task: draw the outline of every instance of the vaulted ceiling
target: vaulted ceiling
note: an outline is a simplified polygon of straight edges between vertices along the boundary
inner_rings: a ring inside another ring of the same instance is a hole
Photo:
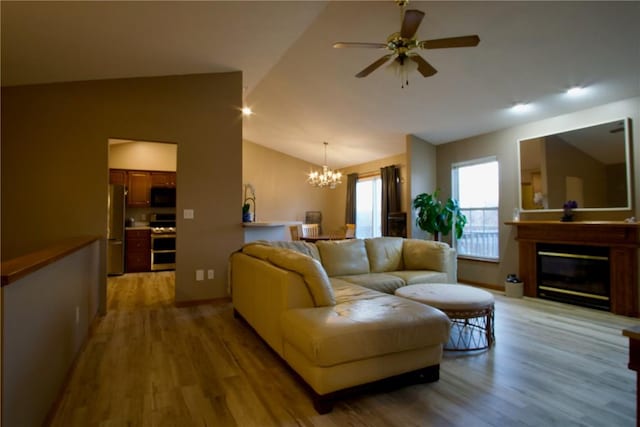
[[[1,85],[13,85],[129,77],[235,71],[242,70],[245,102],[256,112],[242,122],[245,139],[320,165],[323,160],[323,141],[329,141],[329,163],[333,168],[352,165],[404,152],[405,135],[413,134],[435,145],[640,95],[640,2],[589,1],[585,2],[456,2],[410,2],[408,9],[419,9],[426,14],[416,34],[419,40],[478,34],[481,40],[477,47],[420,51],[439,73],[425,79],[415,72],[409,75],[409,85],[402,89],[400,78],[384,66],[361,80],[353,76],[387,52],[375,49],[333,49],[335,41],[385,42],[388,35],[400,30],[401,10],[392,0],[376,1],[299,1],[55,2],[1,2]],[[582,96],[571,98],[563,93],[575,84],[587,87]],[[528,112],[517,114],[509,108],[520,101],[531,105]]]

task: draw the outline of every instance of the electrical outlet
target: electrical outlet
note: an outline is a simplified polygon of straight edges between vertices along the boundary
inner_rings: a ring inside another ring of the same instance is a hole
[[[204,280],[204,271],[203,269],[199,269],[197,270],[196,271],[196,281],[200,281]]]
[[[79,306],[76,306],[75,313],[75,321],[77,325],[80,323],[80,311]]]
[[[207,272],[207,278],[210,279],[214,279],[215,273],[214,269],[209,269]]]
[[[184,209],[183,212],[183,218],[186,219],[194,219],[194,210],[192,209]]]

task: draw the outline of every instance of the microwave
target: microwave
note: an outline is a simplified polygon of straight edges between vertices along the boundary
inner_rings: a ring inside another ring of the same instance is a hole
[[[150,207],[176,207],[176,188],[158,187],[152,187],[150,191]]]

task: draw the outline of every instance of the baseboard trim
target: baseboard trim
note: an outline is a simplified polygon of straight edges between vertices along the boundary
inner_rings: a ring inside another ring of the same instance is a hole
[[[485,288],[497,291],[505,291],[504,285],[487,284],[487,283],[478,282],[467,280],[460,280],[459,278],[458,282],[464,284]]]

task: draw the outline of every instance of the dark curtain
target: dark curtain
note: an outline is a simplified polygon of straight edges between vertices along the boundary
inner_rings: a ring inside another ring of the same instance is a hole
[[[358,178],[358,173],[347,174],[346,204],[345,219],[345,224],[356,224],[356,186]]]
[[[383,236],[389,236],[389,213],[400,211],[400,183],[399,168],[394,165],[380,168],[382,187],[381,213],[382,233]]]

